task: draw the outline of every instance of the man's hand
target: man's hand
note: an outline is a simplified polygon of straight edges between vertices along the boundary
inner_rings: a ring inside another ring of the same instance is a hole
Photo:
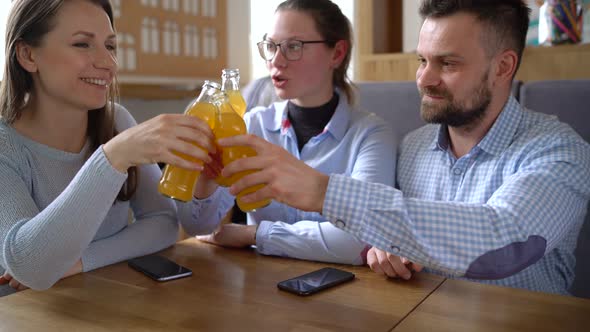
[[[393,278],[400,277],[405,280],[409,280],[412,276],[412,272],[419,272],[424,268],[421,265],[411,262],[405,258],[394,255],[373,247],[367,252],[367,263],[375,273],[385,275]]]
[[[256,244],[255,237],[257,227],[253,225],[245,225],[233,224],[222,224],[213,234],[198,236],[196,238],[201,241],[210,243],[225,247],[241,248]]]

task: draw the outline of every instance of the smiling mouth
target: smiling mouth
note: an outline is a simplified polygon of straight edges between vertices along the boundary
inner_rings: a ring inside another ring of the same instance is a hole
[[[95,78],[81,78],[81,80],[87,83],[98,86],[107,87],[108,87],[109,83],[107,80]]]

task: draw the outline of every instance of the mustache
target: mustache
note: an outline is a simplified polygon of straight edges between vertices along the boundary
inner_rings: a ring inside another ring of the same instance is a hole
[[[447,98],[451,97],[451,94],[447,91],[443,89],[439,89],[430,87],[426,87],[428,88],[419,89],[419,92],[421,96],[427,95],[435,97],[440,97]]]

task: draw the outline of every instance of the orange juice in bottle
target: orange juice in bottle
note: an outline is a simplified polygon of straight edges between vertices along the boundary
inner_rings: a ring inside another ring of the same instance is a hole
[[[171,165],[166,165],[158,186],[158,191],[162,194],[177,200],[187,202],[192,199],[194,187],[200,175],[200,171],[186,169]],[[213,129],[217,118],[217,107],[211,103],[211,99],[214,94],[220,92],[220,85],[213,82],[205,81],[200,94],[198,98],[188,106],[185,111],[185,115],[193,116],[199,118],[204,121]],[[201,161],[187,155],[174,152],[184,159],[201,164]],[[203,149],[194,143],[193,143],[196,148]]]
[[[243,97],[240,92],[239,86],[239,82],[240,78],[239,69],[226,69],[228,68],[222,70],[222,90],[226,93],[229,98],[229,102],[236,113],[243,117],[246,111],[247,106],[245,101]]]
[[[243,120],[233,109],[226,94],[220,94],[213,100],[219,110],[215,128],[213,132],[217,139],[238,135],[247,134],[246,124]],[[236,159],[256,156],[256,152],[252,148],[241,146],[235,147],[223,148],[221,152],[221,160],[224,167]],[[246,204],[241,201],[241,196],[261,189],[265,185],[261,184],[246,189],[237,195],[237,203],[239,208],[245,212],[250,212],[270,204],[270,199],[252,203]],[[256,171],[245,171],[235,174],[228,178],[220,176],[215,179],[217,183],[223,186],[230,186],[243,177]]]

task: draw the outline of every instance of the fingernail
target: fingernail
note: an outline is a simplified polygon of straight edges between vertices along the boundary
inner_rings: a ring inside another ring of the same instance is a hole
[[[230,186],[229,190],[230,194],[235,196],[236,194],[237,196],[237,193],[233,186]],[[223,173],[222,174],[223,176]]]
[[[404,273],[402,277],[403,279],[408,280],[411,278],[411,273]]]

